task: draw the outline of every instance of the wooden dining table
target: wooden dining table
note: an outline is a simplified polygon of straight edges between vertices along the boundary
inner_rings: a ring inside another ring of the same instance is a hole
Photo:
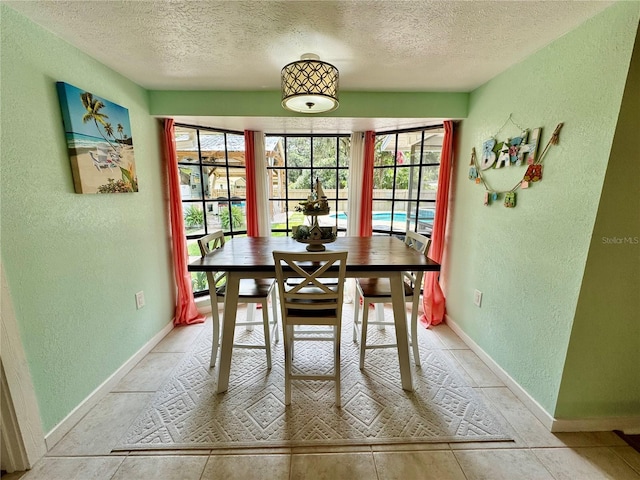
[[[408,246],[403,241],[391,236],[375,236],[371,237],[338,237],[336,241],[325,245],[327,250],[348,251],[346,270],[346,276],[353,278],[388,278],[390,282],[398,354],[402,388],[407,391],[413,391],[410,363],[405,301],[403,283],[403,271],[440,271],[440,264]],[[238,303],[239,284],[241,279],[275,278],[275,265],[272,252],[276,250],[291,252],[304,252],[306,245],[288,237],[235,237],[227,242],[220,248],[202,257],[191,257],[188,267],[189,272],[226,271],[227,275],[217,392],[222,393],[228,389]],[[216,300],[212,298],[212,308],[217,308]]]

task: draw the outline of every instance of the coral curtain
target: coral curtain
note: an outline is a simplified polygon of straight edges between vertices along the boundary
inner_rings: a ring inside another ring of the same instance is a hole
[[[164,127],[164,155],[168,173],[170,206],[170,221],[173,255],[174,269],[177,291],[175,314],[173,321],[174,325],[184,325],[205,322],[205,317],[198,312],[193,295],[190,273],[187,271],[188,257],[181,198],[176,148],[174,123],[173,119],[166,119]]]
[[[365,133],[364,156],[362,182],[362,187],[360,209],[360,215],[359,236],[364,237],[372,236],[372,209],[373,187],[373,173],[374,157],[375,135],[375,131],[368,131]]]
[[[442,263],[449,198],[449,191],[454,153],[453,149],[454,141],[454,122],[445,120],[444,125],[445,131],[442,148],[436,203],[436,210],[430,248],[428,256],[439,263]],[[439,272],[427,272],[425,276],[423,295],[423,314],[419,320],[428,327],[432,325],[437,325],[443,321],[445,312],[445,298],[439,282]]]
[[[270,226],[268,212],[268,196],[266,160],[264,141],[264,134],[261,132],[245,130],[244,134],[245,142],[245,155],[246,177],[247,184],[246,195],[247,235],[251,237],[264,236],[270,236]]]
[[[247,227],[247,236],[252,237],[259,236],[259,229],[257,209],[255,169],[254,132],[246,130],[244,131],[245,147],[246,184],[246,205]]]

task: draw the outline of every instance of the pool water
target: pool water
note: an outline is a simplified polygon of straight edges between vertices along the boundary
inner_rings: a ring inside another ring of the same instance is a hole
[[[420,209],[420,215],[419,220],[428,222],[432,224],[434,217],[434,209]],[[391,221],[391,212],[373,212],[372,217],[372,221],[380,221],[387,222]],[[405,222],[407,218],[406,212],[394,212],[393,219],[394,222]],[[337,215],[338,220],[347,220],[347,216],[343,211]],[[331,214],[329,218],[336,218],[336,214]]]
[[[373,222],[377,220],[380,221],[391,221],[391,212],[373,212],[372,217]],[[406,222],[406,212],[395,212],[393,216],[393,222]]]

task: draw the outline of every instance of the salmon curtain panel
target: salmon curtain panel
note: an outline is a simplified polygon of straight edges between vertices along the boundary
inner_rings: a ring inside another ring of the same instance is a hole
[[[438,263],[442,263],[449,198],[449,191],[454,153],[453,149],[454,141],[454,122],[445,120],[444,125],[445,131],[442,148],[436,202],[436,209],[430,249],[427,255]],[[428,327],[432,325],[438,325],[443,321],[445,313],[445,297],[439,283],[439,272],[426,272],[423,293],[423,314],[419,320]]]
[[[259,236],[259,226],[258,222],[256,193],[255,182],[255,163],[254,140],[254,136],[252,131],[244,130],[245,150],[246,184],[246,205],[247,227],[247,236],[252,237]]]
[[[372,212],[373,184],[375,135],[375,131],[366,131],[365,136],[363,161],[362,188],[361,194],[360,213],[359,236],[364,237],[368,237],[372,236]]]
[[[174,268],[177,291],[175,314],[173,321],[174,325],[185,325],[205,322],[205,317],[199,313],[194,300],[190,274],[187,270],[188,256],[183,217],[175,137],[174,119],[166,119],[164,126],[164,156],[168,174],[170,207],[170,221]]]
[[[260,132],[244,130],[245,146],[245,155],[246,177],[247,184],[246,195],[247,233],[248,237],[270,236],[270,225],[268,211],[268,196],[266,158],[264,140],[264,134]]]

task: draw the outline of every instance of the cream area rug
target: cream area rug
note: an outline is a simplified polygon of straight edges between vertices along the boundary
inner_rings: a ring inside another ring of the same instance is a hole
[[[341,347],[341,409],[335,406],[334,383],[321,381],[295,381],[292,388],[292,405],[284,406],[283,344],[273,342],[273,368],[268,372],[264,350],[234,349],[228,392],[216,394],[218,367],[209,368],[212,329],[206,328],[152,400],[130,427],[114,451],[160,449],[200,449],[327,445],[362,445],[412,443],[496,441],[511,440],[493,412],[455,370],[444,355],[430,344],[426,331],[419,334],[422,368],[417,368],[411,361],[415,392],[406,392],[401,387],[397,351],[393,349],[368,350],[364,370],[359,369],[359,347],[352,341],[351,306],[345,305]],[[331,342],[296,342],[294,366],[302,372],[330,372],[332,368]],[[370,342],[393,343],[395,334],[392,326],[380,331],[373,325],[369,330]],[[249,332],[239,328],[236,332],[236,342],[261,341],[261,327]]]

